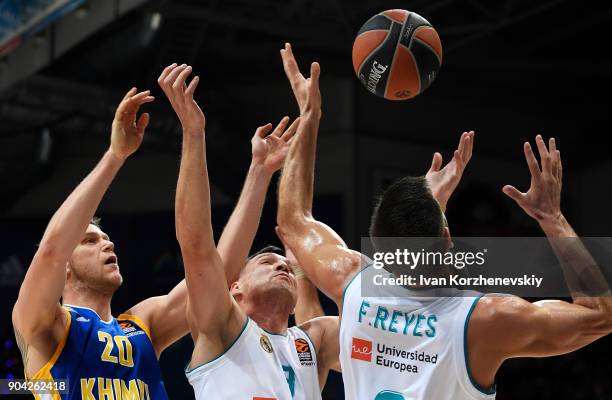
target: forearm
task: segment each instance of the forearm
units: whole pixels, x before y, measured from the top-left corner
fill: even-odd
[[[183,252],[199,250],[203,251],[214,248],[214,243],[211,222],[210,197],[208,174],[206,163],[205,144],[203,133],[197,134],[190,134],[186,132],[183,135],[183,147],[177,187],[175,210],[177,238]]]
[[[51,249],[56,257],[67,261],[75,247],[79,243],[101,200],[113,179],[125,160],[118,157],[108,150],[96,166],[68,197],[52,217],[46,229],[40,244],[40,251]]]
[[[320,317],[325,315],[319,300],[317,289],[307,277],[303,276],[297,278],[298,292],[298,299],[295,308],[295,322],[298,326],[314,318]]]
[[[321,110],[310,110],[302,115],[300,125],[292,146],[287,156],[279,186],[279,208],[278,212],[279,224],[289,226],[296,215],[309,215],[312,210],[314,176],[317,136],[321,114]]]
[[[559,261],[569,289],[575,304],[583,305],[590,308],[599,307],[600,301],[595,296],[610,296],[610,290],[605,277],[594,259],[563,215],[551,221],[540,221],[540,226],[548,238],[552,248]]]
[[[258,228],[265,199],[272,175],[259,164],[251,164],[239,200],[224,229],[218,244],[218,251],[223,261],[228,284],[234,282],[238,277],[248,255]]]

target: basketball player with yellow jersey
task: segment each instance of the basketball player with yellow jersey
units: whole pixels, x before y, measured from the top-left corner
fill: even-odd
[[[494,376],[504,360],[515,357],[545,357],[574,351],[612,332],[612,300],[609,287],[598,287],[605,297],[584,297],[568,283],[574,302],[555,301],[529,302],[514,296],[494,297],[490,296],[425,298],[409,288],[380,288],[380,297],[362,297],[360,271],[371,266],[359,252],[350,249],[332,229],[314,218],[311,212],[316,141],[321,113],[321,98],[318,85],[319,65],[312,64],[310,79],[305,79],[299,71],[290,48],[287,44],[282,53],[286,72],[301,110],[301,122],[285,163],[279,189],[278,223],[282,239],[292,249],[305,272],[317,287],[335,301],[341,311],[340,355],[346,398],[351,400],[480,399],[494,398]],[[370,233],[372,237],[442,237],[451,240],[443,215],[448,200],[458,184],[472,151],[474,134],[465,132],[452,160],[443,168],[441,155],[436,153],[426,177],[402,179],[387,189],[374,213]],[[523,194],[510,185],[503,191],[536,220],[548,237],[578,237],[560,211],[560,199],[562,172],[560,155],[553,138],[547,146],[539,135],[536,142],[542,162],[540,168],[528,143],[523,147],[532,178],[530,190]],[[598,267],[588,261],[590,256],[582,246],[576,246],[568,257],[562,253],[567,250],[554,245],[553,249],[562,262],[565,274],[595,277],[594,281],[605,282]]]
[[[92,217],[112,179],[127,158],[140,146],[150,116],[146,113],[135,119],[141,105],[154,99],[148,91],[139,93],[131,89],[118,107],[113,123],[110,148],[96,167],[68,198],[52,218],[28,271],[13,311],[13,324],[23,359],[25,378],[32,380],[67,380],[67,389],[62,392],[35,393],[36,398],[73,399],[167,398],[158,364],[159,355],[168,346],[188,332],[186,313],[187,289],[184,279],[169,294],[144,300],[116,318],[111,315],[110,304],[112,295],[123,282],[114,245]],[[227,278],[233,281],[232,249],[235,244],[243,242],[242,231],[235,228],[242,226],[254,211],[250,202],[242,200],[261,190],[261,184],[246,187],[220,241],[222,256],[228,261]],[[301,285],[300,294],[305,293],[300,310],[316,309],[319,303],[312,303],[312,289]]]
[[[330,368],[338,367],[338,332],[324,329],[327,317],[316,318],[298,327],[288,328],[288,318],[296,305],[298,284],[287,258],[270,251],[257,253],[245,262],[259,223],[259,213],[253,216],[252,221],[239,227],[243,231],[249,231],[247,240],[233,249],[239,267],[236,281],[228,288],[222,259],[213,239],[205,143],[205,116],[192,97],[198,82],[197,76],[186,84],[191,68],[185,68],[178,71],[176,67],[164,71],[158,80],[179,118],[183,128],[183,145],[176,199],[176,231],[184,261],[186,281],[189,295],[188,317],[194,344],[194,350],[186,371],[187,378],[192,385],[197,399],[219,398],[303,400],[320,398],[320,391]],[[272,133],[270,124],[259,128],[253,140],[253,154],[256,159],[260,151],[266,149],[273,150],[263,164],[251,166],[259,171],[256,179],[269,182],[274,172],[281,167],[288,149],[288,144],[296,129],[295,123],[285,130],[289,120],[285,117]],[[263,205],[266,189],[250,201]]]

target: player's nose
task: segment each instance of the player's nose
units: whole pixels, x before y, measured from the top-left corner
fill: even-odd
[[[114,244],[113,242],[109,240],[105,240],[105,242],[103,246],[102,250],[106,252],[113,252],[114,250]]]
[[[274,270],[277,271],[283,271],[289,273],[290,273],[290,269],[286,262],[284,261],[278,261],[274,266]]]

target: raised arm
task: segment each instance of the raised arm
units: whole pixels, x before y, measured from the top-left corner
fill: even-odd
[[[136,118],[140,106],[153,100],[148,91],[138,93],[135,87],[126,94],[118,107],[113,121],[110,146],[96,166],[68,197],[52,217],[46,229],[37,251],[31,263],[21,287],[12,315],[13,323],[26,368],[28,370],[28,346],[35,346],[37,354],[48,353],[50,348],[54,348],[55,332],[65,324],[65,317],[61,310],[59,301],[66,281],[66,265],[78,243],[82,240],[85,232],[104,194],[118,171],[129,155],[136,151],[142,142],[144,132],[149,120],[149,115],[145,113]]]
[[[299,71],[290,46],[286,44],[285,49],[281,50],[284,68],[299,106],[301,115],[300,126],[291,146],[285,164],[279,186],[279,197],[277,221],[279,226],[279,234],[286,245],[292,249],[300,265],[315,285],[340,306],[344,288],[348,282],[359,270],[361,263],[361,257],[359,253],[349,249],[341,238],[328,226],[314,219],[312,212],[313,189],[316,142],[321,114],[321,97],[319,89],[320,66],[316,63],[311,64],[310,78],[306,79]]]
[[[206,337],[206,347],[203,340],[196,340],[192,361],[192,366],[208,360],[213,355],[223,351],[225,344],[221,337],[222,332],[237,333],[246,317],[240,312],[228,293],[223,265],[215,246],[211,222],[211,209],[205,147],[205,116],[193,98],[199,79],[196,75],[187,86],[185,82],[191,71],[191,67],[184,65],[178,67],[174,64],[168,67],[160,84],[180,120],[183,130],[182,156],[177,187],[175,210],[176,233],[184,260],[186,283],[190,304],[189,308],[196,331],[196,337]]]
[[[297,282],[298,295],[294,313],[295,319],[295,324],[299,326],[309,320],[319,317],[326,316],[320,302],[317,289],[304,273],[292,251],[285,244],[285,254],[290,264]]]
[[[218,250],[225,267],[228,285],[237,280],[240,272],[244,266],[256,234],[269,185],[273,174],[281,168],[289,149],[289,142],[296,132],[299,122],[299,117],[287,128],[289,117],[284,117],[272,131],[272,124],[267,124],[258,128],[251,140],[252,148],[252,161],[238,202],[228,221],[218,242]]]
[[[560,262],[573,298],[573,303],[556,300],[549,300],[532,303],[516,297],[485,297],[478,302],[469,325],[468,337],[470,352],[470,363],[475,371],[475,378],[485,385],[491,385],[496,370],[505,359],[524,356],[539,357],[558,355],[577,350],[612,332],[612,297],[602,273],[561,212],[560,201],[562,182],[562,168],[560,154],[552,137],[548,148],[539,134],[536,141],[541,161],[540,168],[529,143],[525,143],[524,150],[531,175],[531,185],[526,194],[507,184],[503,189],[526,213],[535,219],[548,237]],[[577,276],[594,286],[588,289],[598,291],[598,296],[586,295],[576,286]]]

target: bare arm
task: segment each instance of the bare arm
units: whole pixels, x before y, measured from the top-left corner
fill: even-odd
[[[251,141],[252,145],[252,161],[238,202],[219,240],[218,250],[225,267],[228,285],[237,280],[247,258],[257,231],[268,188],[273,174],[280,169],[283,164],[289,148],[289,142],[296,132],[299,122],[298,118],[285,130],[289,121],[289,117],[284,117],[273,131],[270,123],[258,128]]]
[[[301,115],[301,122],[288,154],[279,186],[279,200],[277,221],[279,226],[279,234],[286,245],[291,248],[300,264],[313,283],[340,306],[344,287],[359,269],[361,262],[360,254],[349,249],[341,238],[328,226],[314,219],[311,212],[312,208],[315,156],[316,150],[316,142],[321,114],[321,98],[319,90],[319,79],[320,69],[317,63],[311,65],[311,77],[307,80],[300,73],[289,45],[281,51],[284,67],[300,109]]]
[[[186,318],[186,309],[188,295],[186,282],[184,278],[180,283],[175,286],[167,295],[157,296],[146,299],[125,312],[125,314],[136,316],[147,324],[150,330],[151,335],[154,348],[158,357],[160,356],[161,352],[188,333],[189,329]]]
[[[531,175],[531,186],[526,193],[522,193],[512,186],[505,186],[503,190],[510,197],[529,215],[536,220],[548,238],[555,253],[558,258],[575,305],[579,305],[592,311],[598,311],[604,320],[612,320],[612,300],[610,289],[602,272],[569,223],[561,212],[560,202],[562,186],[562,164],[560,154],[556,147],[555,139],[551,138],[547,147],[542,137],[538,134],[536,141],[541,161],[541,170],[528,142],[524,145],[524,150]],[[589,286],[584,289],[581,285]],[[598,293],[597,297],[591,294]]]
[[[292,268],[296,275],[298,291],[298,297],[295,309],[295,323],[298,325],[314,318],[325,316],[325,314],[320,302],[317,289],[307,277],[299,269],[296,273],[296,268]]]
[[[286,245],[285,248],[285,254],[290,264],[297,282],[298,295],[295,310],[295,324],[299,326],[304,323],[315,318],[325,316],[323,309],[320,302],[317,289],[304,273],[293,253]]]
[[[320,390],[324,388],[330,369],[334,370],[342,373],[339,358],[339,317],[325,316],[312,319],[300,325],[300,329],[304,330],[313,341],[317,352],[317,362]]]
[[[524,356],[541,357],[563,354],[577,350],[612,332],[612,299],[609,288],[598,267],[560,211],[560,201],[562,174],[561,160],[554,139],[549,140],[549,150],[539,134],[536,139],[542,163],[540,168],[529,143],[525,143],[524,151],[531,174],[531,186],[527,193],[521,193],[512,186],[505,186],[503,191],[537,221],[551,242],[554,251],[559,259],[573,297],[573,303],[555,300],[549,300],[531,303],[516,297],[486,297],[479,301],[470,322],[468,336],[470,352],[470,364],[480,377],[474,377],[489,386],[497,369],[505,359]],[[583,294],[575,284],[577,276],[587,278],[602,295],[596,297]]]
[[[66,280],[66,265],[73,251],[81,240],[104,194],[118,171],[129,155],[136,151],[142,142],[144,132],[149,120],[149,115],[145,113],[135,120],[140,105],[153,100],[148,91],[137,93],[134,87],[126,95],[118,107],[113,122],[110,147],[96,166],[68,197],[52,217],[46,229],[37,252],[34,257],[19,292],[19,296],[13,310],[13,322],[16,332],[25,343],[31,343],[32,339],[49,331],[55,323],[65,324],[64,318],[57,318],[62,315],[59,302]]]
[[[212,229],[209,187],[204,138],[205,118],[200,108],[194,100],[193,95],[199,81],[198,77],[193,78],[188,86],[184,83],[191,72],[191,67],[172,65],[165,70],[160,78],[160,84],[181,122],[183,129],[183,143],[175,206],[176,233],[184,260],[186,283],[190,304],[189,310],[199,337],[205,337],[209,346],[203,349],[203,342],[197,339],[192,360],[192,365],[206,361],[210,354],[222,351],[224,344],[222,336],[226,330],[231,335],[246,317],[235,311],[237,307],[231,298],[227,289],[223,264],[215,246]]]

